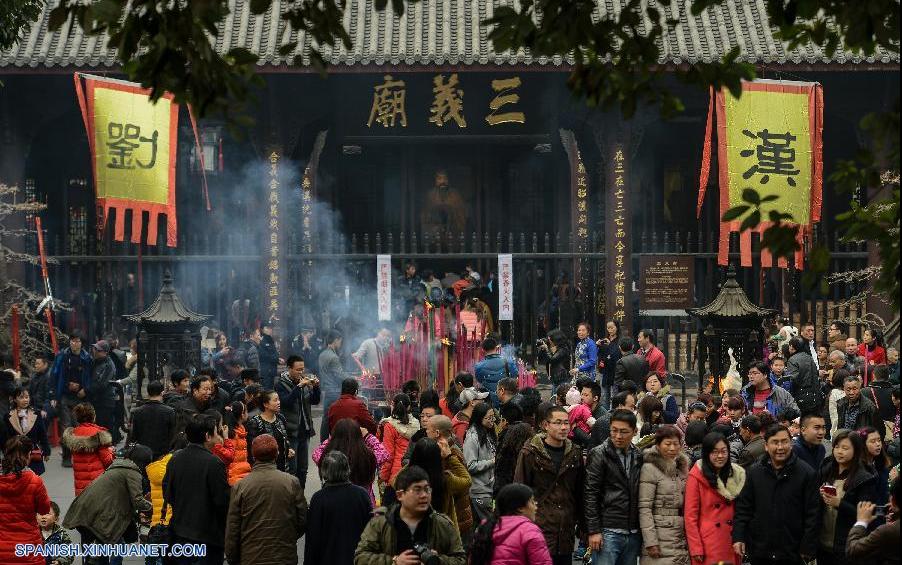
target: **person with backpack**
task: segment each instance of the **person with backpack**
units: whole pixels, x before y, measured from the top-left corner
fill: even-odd
[[[499,408],[500,402],[496,392],[499,381],[506,377],[517,377],[518,369],[515,362],[511,359],[506,359],[502,356],[501,345],[495,337],[489,336],[482,341],[482,348],[485,354],[484,359],[475,365],[475,379],[488,393],[494,407]]]
[[[786,364],[785,375],[792,383],[793,395],[799,411],[803,415],[822,411],[824,398],[820,382],[819,371],[804,339],[797,336],[790,339],[788,346],[790,355]]]
[[[495,509],[479,527],[476,531],[470,557],[470,565],[488,565],[493,564],[516,565],[552,565],[552,560],[542,531],[536,523],[536,512],[538,507],[532,488],[520,483],[510,483],[500,490],[495,501]]]

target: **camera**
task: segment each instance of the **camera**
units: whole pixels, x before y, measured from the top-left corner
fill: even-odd
[[[535,343],[535,347],[540,348],[549,346],[548,339],[546,338],[539,338],[541,339],[537,339]]]
[[[417,555],[421,563],[425,565],[439,565],[440,561],[438,553],[425,544],[414,544],[413,550]]]

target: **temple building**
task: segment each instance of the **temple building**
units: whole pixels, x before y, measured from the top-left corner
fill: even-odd
[[[648,309],[640,303],[645,261],[662,256],[688,262],[693,270],[688,295],[696,306],[715,298],[726,270],[717,264],[719,217],[717,179],[713,174],[699,219],[695,214],[709,94],[671,81],[687,110],[673,119],[663,120],[655,108],[641,107],[630,121],[616,110],[598,111],[570,95],[566,82],[571,60],[495,51],[483,24],[503,0],[422,0],[399,18],[389,10],[375,12],[372,0],[349,0],[344,21],[354,47],[324,50],[330,73],[324,78],[310,66],[311,37],[290,29],[278,16],[285,2],[275,0],[267,14],[251,15],[250,0],[230,0],[231,12],[216,39],[217,52],[241,46],[259,55],[260,85],[247,108],[256,123],[239,137],[215,117],[199,120],[199,134],[207,185],[205,194],[200,157],[186,108],[180,110],[176,174],[178,245],[167,247],[162,216],[157,242],[133,244],[130,230],[143,223],[126,221],[126,242],[113,241],[109,228],[98,234],[89,144],[73,84],[73,73],[126,79],[104,37],[88,37],[74,24],[49,33],[49,4],[31,30],[0,59],[0,178],[48,205],[42,216],[56,295],[76,307],[62,316],[66,328],[80,327],[93,335],[123,330],[120,315],[144,310],[157,294],[165,268],[171,268],[189,305],[212,314],[219,328],[245,329],[275,307],[286,337],[375,310],[360,289],[374,288],[376,255],[390,253],[397,275],[409,260],[440,275],[471,267],[492,284],[499,253],[513,255],[517,316],[502,332],[515,343],[530,344],[548,328],[586,319],[597,325],[613,316],[612,296],[615,201],[625,219],[619,238],[626,249],[623,320],[634,329],[648,325],[678,336],[691,328],[685,307]],[[824,179],[863,142],[859,121],[866,113],[888,108],[899,95],[899,54],[881,51],[868,58],[839,50],[831,56],[811,45],[788,51],[770,33],[765,0],[731,0],[692,17],[687,3],[661,4],[662,13],[681,22],[660,44],[664,68],[718,60],[737,45],[762,79],[819,82],[824,92],[823,149]],[[859,286],[838,284],[822,295],[801,288],[796,269],[761,269],[756,240],[753,267],[741,269],[738,278],[753,302],[822,325]],[[868,248],[837,243],[834,217],[848,207],[849,197],[824,181],[823,219],[812,235],[835,251],[831,268],[841,271],[868,265]],[[625,0],[597,1],[599,15],[618,9]],[[279,46],[297,41],[295,53],[279,55]],[[619,181],[626,197],[611,200]],[[38,286],[39,273],[27,273]]]

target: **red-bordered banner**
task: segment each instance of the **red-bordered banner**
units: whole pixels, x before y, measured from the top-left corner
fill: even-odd
[[[171,94],[165,94],[154,104],[149,99],[150,91],[135,83],[76,73],[74,79],[76,92],[90,146],[98,214],[98,231],[103,232],[110,211],[115,211],[113,238],[118,241],[125,240],[125,211],[132,210],[131,242],[141,243],[143,213],[149,213],[146,244],[156,245],[159,215],[166,215],[166,242],[169,247],[177,246],[177,223],[175,198],[178,121],[179,108]]]
[[[744,203],[741,196],[744,188],[753,188],[762,195],[778,195],[778,200],[761,205],[761,220],[767,220],[769,210],[791,213],[795,224],[799,225],[798,237],[800,248],[821,216],[823,173],[823,90],[821,84],[789,81],[760,80],[742,83],[743,95],[737,100],[727,91],[711,92],[701,168],[697,213],[700,214],[709,177],[714,111],[717,117],[719,198],[721,218],[728,209]],[[731,232],[739,232],[743,217],[730,222],[721,222],[718,262],[722,265],[728,264]],[[752,232],[762,233],[773,224],[769,221],[761,221],[757,227],[739,234],[741,266],[752,266]],[[761,249],[761,264],[765,267],[773,267],[773,258],[767,249]],[[795,267],[804,268],[804,254],[801,248],[795,255]],[[788,267],[786,258],[778,258],[777,266]]]

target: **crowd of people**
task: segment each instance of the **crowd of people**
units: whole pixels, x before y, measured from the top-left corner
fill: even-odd
[[[412,379],[390,400],[388,414],[376,413],[360,395],[360,380],[345,373],[339,355],[344,337],[332,330],[311,374],[302,355],[281,356],[265,325],[252,338],[256,364],[217,351],[196,374],[175,369],[166,382],[151,380],[121,425],[115,412],[119,370],[107,339],[86,348],[77,334],[55,358],[38,358],[29,382],[9,390],[9,407],[2,425],[3,454],[0,493],[0,563],[53,563],[49,558],[14,555],[15,543],[65,545],[75,529],[83,543],[204,543],[204,557],[148,557],[147,563],[296,564],[299,539],[304,538],[303,563],[412,564],[559,564],[577,561],[600,565],[753,563],[899,563],[899,370],[875,329],[864,331],[864,343],[851,345],[847,327],[833,323],[822,352],[809,326],[779,332],[761,359],[746,367],[745,386],[721,390],[707,381],[693,398],[679,398],[669,386],[666,360],[653,330],[641,329],[633,340],[610,322],[599,340],[583,322],[571,344],[558,329],[538,344],[552,388],[545,399],[538,389],[519,387],[515,363],[501,354],[500,341],[490,334],[482,342],[484,357],[471,372],[459,372],[448,390],[438,391]],[[48,418],[55,415],[62,427],[62,458],[73,470],[75,500],[62,517],[40,478],[50,453]],[[305,491],[311,459],[323,486],[314,493]],[[316,429],[313,407],[322,407],[322,424]]]

